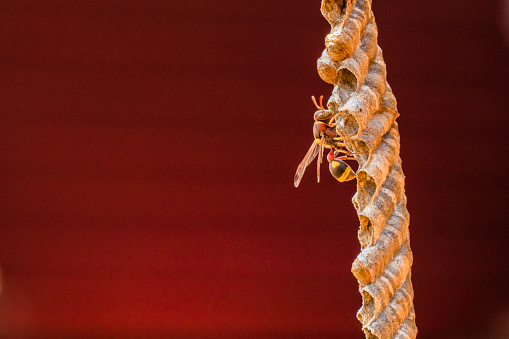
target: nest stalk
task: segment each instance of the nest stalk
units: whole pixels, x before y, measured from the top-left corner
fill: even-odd
[[[371,8],[372,0],[322,0],[321,11],[326,20],[331,24],[331,31],[325,39],[325,49],[317,63],[318,73],[325,82],[335,85],[327,105],[330,109],[339,114],[336,119],[338,133],[343,136],[356,135],[346,140],[347,146],[351,152],[363,154],[355,156],[360,164],[357,173],[357,191],[352,200],[360,221],[358,236],[362,250],[352,265],[352,272],[358,281],[363,303],[357,314],[366,337],[370,339],[406,339],[415,338],[417,333],[413,303],[413,290],[411,280],[412,255],[409,239],[409,218],[404,191],[404,180],[399,153],[400,141],[396,119],[399,115],[396,106],[396,100],[386,79],[386,69],[381,50],[377,43],[378,32]]]

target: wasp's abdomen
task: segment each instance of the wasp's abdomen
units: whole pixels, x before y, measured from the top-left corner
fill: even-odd
[[[333,160],[329,162],[329,169],[334,178],[341,182],[348,181],[354,179],[356,176],[355,172],[352,169],[348,164],[341,160],[337,159],[333,159]]]

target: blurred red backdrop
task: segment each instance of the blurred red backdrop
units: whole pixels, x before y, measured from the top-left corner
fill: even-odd
[[[356,184],[335,182],[325,169],[319,185],[311,169],[297,190],[293,186],[293,174],[312,141],[313,105],[309,96],[329,95],[333,88],[319,79],[315,66],[330,28],[319,12],[320,2],[158,1],[85,2],[65,1],[5,1],[0,4],[0,158],[1,208],[0,265],[3,283],[0,298],[0,336],[8,338],[101,337],[364,338],[355,314],[362,302],[350,266],[359,251],[357,235],[358,220],[351,202]],[[419,338],[497,338],[509,323],[507,252],[507,200],[508,54],[502,42],[501,3],[479,1],[385,1],[373,1],[389,81],[398,100],[400,131],[414,255],[413,278]]]

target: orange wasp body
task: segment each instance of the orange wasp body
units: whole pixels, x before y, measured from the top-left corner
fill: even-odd
[[[317,180],[320,181],[320,167],[323,157],[324,147],[331,150],[327,157],[329,164],[329,169],[332,175],[340,182],[352,180],[356,177],[355,173],[351,168],[344,160],[356,160],[348,155],[356,154],[343,149],[346,145],[340,141],[347,139],[339,136],[335,128],[336,124],[334,121],[337,115],[330,110],[324,108],[322,102],[323,96],[320,97],[320,105],[317,104],[313,95],[312,99],[318,109],[314,114],[314,118],[313,135],[315,139],[313,143],[302,161],[299,165],[294,178],[294,184],[297,188],[307,167],[318,155],[317,166]],[[344,156],[336,157],[340,153],[344,153]]]

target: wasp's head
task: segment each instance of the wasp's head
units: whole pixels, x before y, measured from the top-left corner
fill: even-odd
[[[330,110],[317,110],[314,114],[314,120],[317,122],[328,122],[332,116],[333,114],[334,113]]]
[[[332,117],[333,113],[332,111],[324,108],[323,105],[323,96],[320,96],[320,105],[318,105],[316,101],[314,96],[312,96],[312,99],[315,105],[318,109],[314,114],[314,120],[317,122],[323,122],[328,120]]]
[[[323,95],[321,95],[320,98],[320,105],[317,104],[314,96],[311,96],[311,98],[315,104],[316,108],[318,108],[318,109],[313,116],[316,122],[328,122],[334,113],[329,109],[325,109],[323,106]]]

